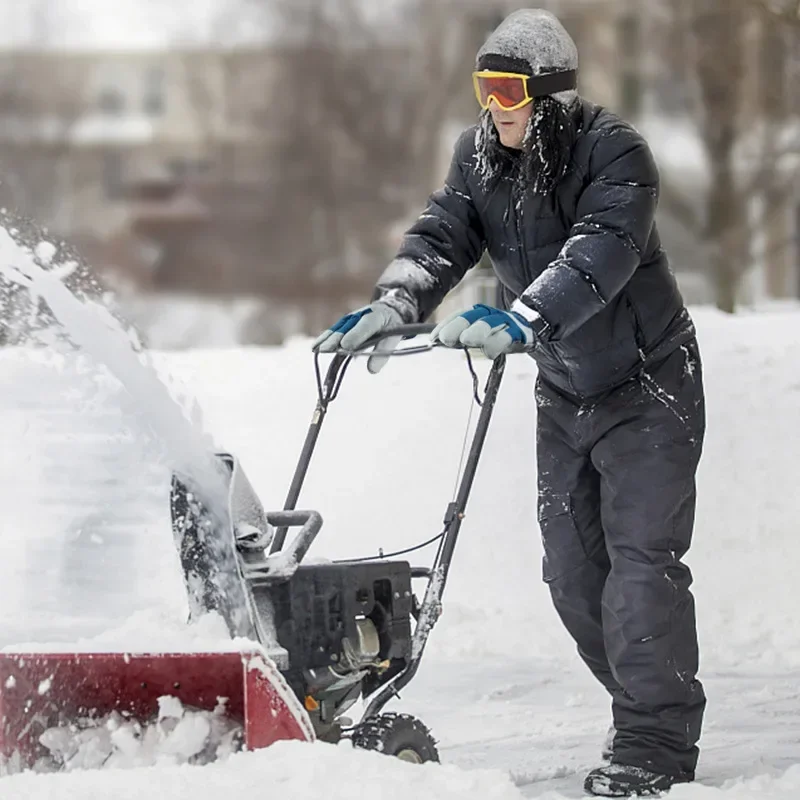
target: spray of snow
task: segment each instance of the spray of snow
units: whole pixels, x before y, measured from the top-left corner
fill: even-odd
[[[18,243],[7,230],[0,228],[0,275],[26,289],[37,309],[41,302],[46,305],[69,339],[78,349],[104,368],[124,389],[149,435],[163,446],[165,462],[172,472],[178,473],[189,491],[187,498],[200,504],[204,512],[192,524],[200,528],[179,532],[179,536],[193,535],[205,541],[204,548],[212,553],[218,572],[213,579],[218,585],[218,593],[231,599],[231,622],[237,633],[249,630],[248,613],[244,607],[233,552],[227,537],[231,527],[228,504],[228,481],[224,466],[216,456],[210,439],[198,430],[172,395],[138,345],[135,335],[127,333],[119,321],[102,305],[89,299],[80,299],[67,288],[62,280],[77,268],[75,263],[51,266],[56,250],[52,244],[41,240],[31,252]],[[192,608],[192,617],[201,616],[204,609],[195,603]]]
[[[134,351],[132,336],[123,329],[119,321],[103,306],[90,300],[81,301],[64,285],[63,280],[75,268],[74,263],[46,270],[36,260],[50,263],[56,250],[51,243],[42,242],[37,245],[35,255],[21,247],[5,229],[0,229],[0,271],[8,280],[26,287],[32,298],[45,303],[77,347],[103,366],[119,381],[141,410],[147,424],[158,439],[163,442],[175,469],[193,478],[220,507],[224,508],[224,482],[216,462],[210,440],[201,435],[184,413],[143,353]]]

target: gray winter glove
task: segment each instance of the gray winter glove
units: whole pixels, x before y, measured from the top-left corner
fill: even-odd
[[[344,316],[317,338],[312,345],[312,350],[316,352],[331,353],[340,349],[352,352],[360,349],[374,336],[382,331],[402,325],[404,321],[399,313],[389,305],[378,301]],[[402,340],[401,335],[382,340],[375,347],[367,362],[368,370],[373,374],[378,372],[385,364],[390,354]]]
[[[486,357],[493,360],[501,355],[531,351],[536,345],[536,337],[530,321],[516,311],[506,311],[483,304],[477,304],[470,309],[452,314],[438,324],[431,334],[432,341],[438,341],[446,347],[455,347],[462,346],[480,348]]]

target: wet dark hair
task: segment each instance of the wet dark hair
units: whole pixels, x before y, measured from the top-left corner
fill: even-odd
[[[569,107],[549,96],[534,99],[534,107],[520,151],[503,146],[489,111],[485,109],[481,114],[479,123],[480,133],[478,140],[478,162],[482,180],[488,185],[504,176],[511,176],[520,187],[544,195],[551,193],[557,186],[568,170],[574,145],[579,131],[578,114],[575,106]]]

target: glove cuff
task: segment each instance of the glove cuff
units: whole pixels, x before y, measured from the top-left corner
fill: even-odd
[[[408,324],[418,321],[415,309],[412,302],[399,290],[395,289],[391,289],[373,298],[371,305],[383,305],[397,316],[397,324]]]
[[[518,314],[526,320],[532,329],[537,339],[545,339],[550,326],[539,313],[538,311],[524,303],[521,299],[517,299],[512,304],[510,310]]]

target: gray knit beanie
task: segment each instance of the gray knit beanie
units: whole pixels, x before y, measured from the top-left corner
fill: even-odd
[[[478,70],[518,71],[523,68],[526,74],[535,75],[559,71],[578,70],[578,52],[574,41],[558,19],[550,12],[540,9],[521,9],[512,13],[492,32],[478,52],[476,66]],[[577,99],[577,90],[571,89],[551,95],[566,106],[571,106]]]

